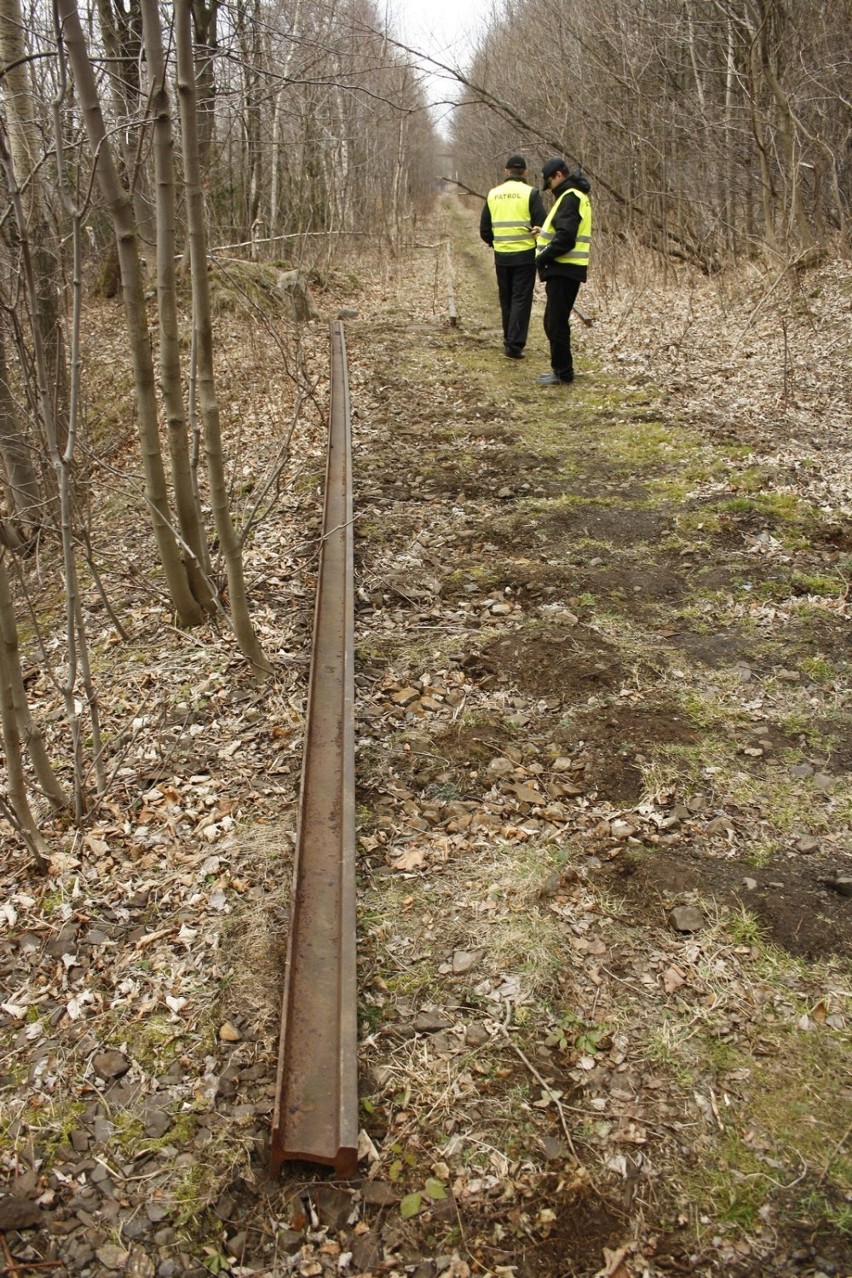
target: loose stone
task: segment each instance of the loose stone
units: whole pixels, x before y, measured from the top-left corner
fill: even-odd
[[[108,1051],[96,1054],[93,1059],[93,1066],[96,1073],[105,1080],[113,1080],[124,1076],[130,1070],[130,1061],[121,1053],[115,1050]]]
[[[668,921],[674,931],[688,933],[699,931],[704,925],[704,917],[700,910],[693,906],[687,905],[682,905],[673,908],[668,915]]]

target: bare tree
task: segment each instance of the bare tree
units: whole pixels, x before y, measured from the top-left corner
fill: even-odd
[[[47,849],[30,806],[23,762],[23,748],[20,719],[15,707],[20,695],[16,682],[13,658],[7,643],[7,635],[16,635],[13,610],[6,604],[9,599],[8,580],[0,551],[0,724],[4,748],[7,783],[7,799],[0,794],[0,809],[18,828],[33,854],[38,868],[44,872],[48,867]]]
[[[204,172],[210,165],[215,135],[216,84],[214,71],[218,42],[217,28],[220,5],[220,0],[192,0],[191,7],[195,41],[195,74],[197,90],[199,164]]]
[[[139,0],[97,0],[101,37],[103,41],[120,153],[125,181],[131,194],[139,241],[139,251],[148,272],[153,275],[154,251],[156,233],[154,209],[143,153],[145,137],[144,122],[146,114],[140,74],[142,49],[141,12]]]
[[[188,443],[181,370],[175,264],[176,207],[174,173],[174,146],[171,109],[157,0],[142,0],[144,43],[151,106],[154,122],[154,154],[157,197],[156,212],[156,256],[161,382],[168,429],[175,503],[182,536],[189,552],[185,560],[192,593],[207,613],[214,607],[209,552],[203,526]]]
[[[0,549],[0,659],[2,686],[0,697],[4,704],[4,714],[14,720],[14,736],[20,752],[24,747],[32,763],[40,788],[53,809],[63,809],[69,807],[68,798],[52,767],[41,730],[33,718],[29,707],[21,664],[15,609],[3,553]],[[20,780],[16,784],[19,792],[26,795],[26,784],[23,778],[23,768],[19,757],[17,763]],[[23,813],[24,824],[28,818],[29,804],[27,800]],[[15,812],[19,810],[17,796],[12,802]]]
[[[269,234],[273,237],[279,233],[279,205],[281,181],[281,163],[284,133],[282,122],[285,108],[286,87],[294,57],[302,32],[302,0],[295,0],[295,4],[289,16],[289,30],[283,54],[278,57],[279,78],[272,82],[272,110],[269,213]]]
[[[257,241],[262,238],[265,230],[262,215],[262,204],[265,149],[262,144],[262,116],[261,112],[262,82],[261,42],[258,0],[236,0],[236,31],[240,56],[243,143],[246,160],[246,222],[252,244],[252,257],[258,257]]]
[[[24,539],[29,540],[34,534],[42,519],[42,500],[40,484],[33,461],[34,442],[25,434],[10,385],[7,367],[5,335],[6,316],[0,311],[0,451],[17,524],[20,528]]]
[[[234,104],[231,116],[241,127],[222,131],[222,154],[211,160],[207,185],[220,193],[207,207],[215,225],[231,239],[247,244],[250,253],[260,258],[263,241],[286,242],[285,255],[298,261],[309,241],[301,237],[331,232],[321,244],[323,257],[332,257],[349,237],[373,234],[377,219],[392,218],[396,182],[400,229],[409,223],[410,211],[431,201],[438,145],[421,87],[406,58],[381,32],[379,17],[370,0],[341,0],[333,4],[304,5],[304,0],[279,0],[274,6],[243,0],[236,7],[224,9],[220,45],[223,61],[217,68],[221,120],[226,118],[223,103]],[[407,142],[401,165],[398,148],[401,117]]]
[[[182,130],[184,176],[186,191],[193,307],[193,326],[196,346],[199,407],[204,426],[204,442],[212,508],[227,573],[231,618],[240,647],[259,675],[271,674],[272,667],[262,651],[251,622],[242,567],[241,547],[230,512],[213,365],[213,338],[207,266],[207,239],[201,165],[196,125],[196,94],[191,25],[190,0],[176,0],[175,9],[178,90]]]
[[[36,270],[30,247],[22,195],[18,187],[7,135],[0,122],[0,162],[5,171],[20,240],[22,274],[32,320],[32,341],[38,402],[48,446],[50,460],[56,475],[59,500],[66,621],[66,678],[63,691],[73,747],[76,817],[81,818],[86,807],[81,739],[81,710],[77,694],[78,672],[82,674],[86,694],[85,698],[96,760],[101,757],[97,699],[90,675],[87,639],[82,615],[73,530],[73,484],[72,465],[76,432],[76,394],[70,396],[67,429],[60,447],[49,378],[50,372],[41,332]],[[15,695],[11,670],[6,670],[3,695],[9,695],[16,724],[20,717],[14,706]],[[79,217],[74,228],[74,275],[79,280],[80,250]],[[16,797],[14,805],[24,825],[26,813]],[[75,313],[79,317],[79,291],[77,287]],[[76,325],[73,339],[76,346]]]
[[[79,98],[91,150],[96,160],[96,179],[112,217],[118,248],[125,317],[131,349],[145,487],[159,553],[174,605],[184,625],[198,625],[204,616],[199,601],[195,598],[173,529],[160,444],[154,372],[137,235],[131,199],[117,171],[86,46],[76,0],[57,0],[61,38],[67,51]]]
[[[41,142],[36,108],[29,78],[29,59],[20,0],[0,0],[0,60],[4,69],[2,80],[10,159],[19,189],[36,275],[38,325],[48,367],[55,420],[62,437],[67,389],[67,372],[62,314],[63,304],[59,246],[50,221],[48,202],[40,170]],[[40,442],[37,435],[27,438],[23,421],[15,409],[7,378],[4,335],[0,332],[0,378],[4,384],[0,392],[0,447],[16,511],[27,538],[44,518],[50,496],[50,486],[43,494],[34,455]]]

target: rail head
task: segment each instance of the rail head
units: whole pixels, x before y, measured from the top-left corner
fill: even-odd
[[[278,1176],[285,1161],[309,1161],[333,1167],[340,1177],[354,1177],[357,1165],[357,1002],[355,914],[354,690],[354,566],[352,512],[351,421],[344,331],[339,320],[331,324],[331,393],[323,528],[316,598],[294,872],[294,884],[283,993],[277,1079],[270,1148],[270,1174]]]

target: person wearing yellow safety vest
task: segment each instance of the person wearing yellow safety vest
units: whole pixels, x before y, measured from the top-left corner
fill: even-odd
[[[538,236],[536,262],[539,279],[545,283],[546,297],[544,328],[550,345],[551,371],[538,376],[539,385],[556,385],[570,383],[575,379],[571,346],[570,317],[581,283],[586,282],[592,229],[592,211],[589,196],[590,184],[579,168],[569,174],[566,162],[560,158],[552,158],[545,162],[542,171],[543,188],[551,191],[555,199]]]
[[[527,166],[523,156],[517,154],[508,156],[505,170],[506,180],[489,191],[480,219],[480,236],[485,243],[493,248],[502,318],[504,353],[508,358],[521,359],[526,342],[536,277],[535,254],[535,238],[545,218],[545,209],[540,193],[525,181]]]

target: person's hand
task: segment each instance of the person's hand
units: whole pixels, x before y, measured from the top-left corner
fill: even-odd
[[[540,234],[541,230],[541,226],[531,226],[530,229],[531,234],[536,237]]]

